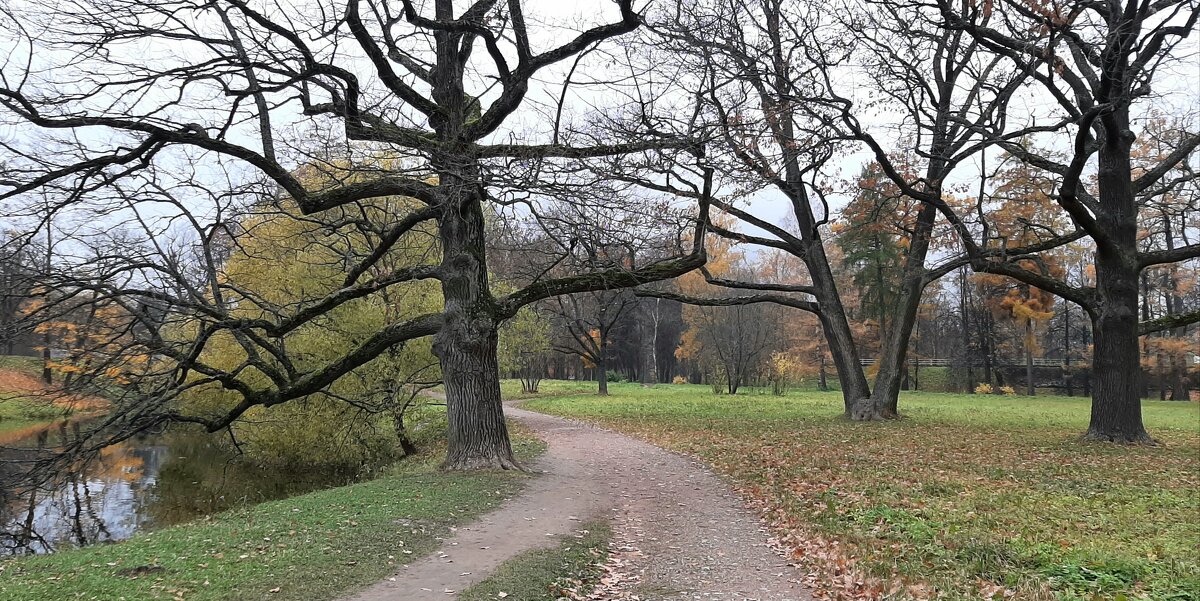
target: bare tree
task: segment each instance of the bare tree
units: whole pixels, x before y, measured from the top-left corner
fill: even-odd
[[[824,70],[834,104],[840,107],[839,128],[849,137],[865,142],[879,163],[886,163],[889,175],[905,179],[904,190],[919,190],[925,198],[943,199],[951,192],[949,183],[961,166],[993,145],[1056,129],[1062,124],[1052,119],[1023,120],[1011,114],[1010,103],[1026,82],[1025,70],[1011,64],[1005,57],[988,53],[977,40],[959,30],[939,26],[940,12],[932,6],[883,0],[847,5],[839,12],[837,32],[846,32],[853,41],[846,60],[840,52],[831,53],[812,43],[807,56]],[[943,260],[940,265],[925,268],[938,211],[935,204],[923,203],[906,227],[899,289],[879,358],[879,368],[872,391],[873,413],[885,417],[895,416],[910,341],[925,286],[948,273],[962,261]],[[853,65],[869,83],[871,92],[860,100],[841,93],[834,84],[838,71]],[[875,116],[884,120],[896,119],[898,152],[887,152],[877,133],[883,128],[871,122]],[[1076,240],[1082,232],[1067,232],[1053,240],[1038,240],[1041,248]]]
[[[542,51],[534,48],[541,37],[520,2],[477,1],[456,13],[453,1],[350,0],[336,7],[272,3],[118,0],[77,0],[45,12],[8,10],[4,15],[9,58],[4,64],[0,92],[6,123],[20,126],[25,135],[4,145],[4,169],[0,173],[0,202],[17,203],[38,192],[53,199],[40,222],[58,214],[90,215],[93,223],[122,219],[147,233],[148,243],[112,257],[112,265],[59,285],[63,291],[86,290],[123,304],[138,323],[131,327],[141,352],[171,364],[137,392],[157,401],[129,407],[121,418],[125,433],[167,421],[198,422],[210,431],[222,430],[252,407],[267,407],[315,393],[404,340],[432,336],[445,383],[450,422],[447,468],[516,467],[503,418],[496,358],[497,326],[521,307],[553,296],[631,286],[675,276],[703,264],[704,206],[689,249],[663,260],[541,280],[501,296],[491,292],[486,245],[490,203],[513,204],[534,193],[548,174],[570,173],[572,162],[633,153],[683,145],[681,141],[624,130],[620,141],[568,127],[562,109],[568,86],[555,106],[541,107],[527,98],[541,76],[640,26],[631,0],[619,0],[593,25]],[[301,306],[277,307],[256,318],[236,317],[232,308],[245,299],[220,281],[220,248],[233,230],[230,209],[278,196],[296,204],[302,212],[369,235],[367,251],[347,258],[343,282]],[[283,342],[288,333],[344,304],[387,287],[429,281],[439,284],[441,309],[396,320],[331,362],[309,369],[297,369]],[[219,386],[242,400],[219,415],[186,415],[169,408],[170,391],[200,383]],[[435,232],[438,253],[429,260],[384,274],[373,268],[397,241],[417,235],[428,224]],[[201,359],[207,342],[226,335],[235,339],[247,358],[232,370],[219,369]],[[182,342],[171,337],[141,306],[198,320],[197,337]],[[179,254],[164,246],[165,224],[186,229],[200,251],[191,267],[172,260]],[[392,222],[374,222],[368,205],[379,198],[415,198],[412,208]],[[555,115],[544,129],[526,132],[512,125],[544,108]],[[266,376],[252,385],[237,376],[249,370]],[[148,56],[138,48],[180,49]],[[164,206],[174,212],[169,220],[154,213]],[[193,210],[199,199],[209,208]]]
[[[1132,152],[1140,117],[1139,106],[1149,99],[1161,69],[1175,63],[1180,43],[1192,33],[1200,16],[1200,4],[1189,0],[1158,2],[1069,2],[1048,7],[1016,0],[975,6],[938,0],[937,6],[947,29],[966,33],[988,52],[1005,58],[1026,72],[1072,126],[1060,130],[1072,149],[1064,162],[1032,152],[1018,143],[1003,144],[1006,151],[1059,177],[1055,201],[1095,244],[1096,286],[1079,286],[1019,265],[1023,253],[1006,253],[1007,260],[988,260],[987,229],[978,240],[960,215],[940,199],[922,198],[936,204],[958,230],[975,269],[1009,276],[1083,306],[1091,318],[1094,336],[1092,410],[1087,439],[1121,442],[1151,442],[1141,418],[1138,335],[1200,320],[1198,312],[1138,324],[1139,276],[1144,268],[1200,257],[1200,244],[1187,244],[1170,249],[1143,252],[1138,249],[1139,214],[1150,198],[1183,182],[1169,175],[1200,146],[1200,132],[1181,132],[1172,151],[1134,177]],[[1095,164],[1095,187],[1087,186],[1087,169]]]
[[[673,3],[656,16],[652,26],[668,56],[663,62],[689,84],[711,141],[708,159],[721,168],[723,197],[711,201],[721,216],[709,225],[710,232],[741,244],[779,250],[799,258],[807,268],[809,284],[788,284],[708,278],[709,283],[733,290],[750,290],[750,294],[703,298],[659,291],[638,292],[705,306],[728,306],[771,301],[817,314],[841,383],[845,414],[855,419],[871,419],[869,389],[824,244],[822,229],[832,217],[821,183],[822,171],[838,149],[823,118],[814,114],[806,104],[812,99],[826,96],[825,82],[811,63],[793,60],[807,42],[807,23],[819,8],[770,0],[746,2]],[[773,207],[782,209],[794,227],[785,227],[750,210],[734,199],[756,194],[761,207],[769,191]],[[659,186],[668,189],[673,182],[668,177]],[[673,192],[683,195],[689,191],[675,188]]]

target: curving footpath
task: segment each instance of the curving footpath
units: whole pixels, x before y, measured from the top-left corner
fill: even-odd
[[[811,601],[811,597],[800,581],[804,575],[774,552],[767,542],[768,534],[727,485],[703,465],[682,456],[620,434],[572,421],[508,406],[505,413],[519,420],[547,442],[547,452],[531,467],[541,473],[522,493],[476,523],[458,528],[439,551],[401,569],[394,577],[369,587],[346,601],[419,601],[455,599],[456,593],[484,579],[503,562],[526,551],[557,544],[556,538],[576,531],[582,522],[597,516],[611,517],[619,572],[592,598],[667,601],[706,599],[734,601]]]

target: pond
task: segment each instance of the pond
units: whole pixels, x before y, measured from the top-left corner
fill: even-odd
[[[0,535],[0,555],[46,553],[65,548],[122,540],[144,530],[180,523],[237,506],[249,505],[349,483],[355,479],[346,475],[311,473],[296,474],[264,469],[244,460],[210,435],[180,427],[162,434],[146,435],[105,448],[98,456],[36,490],[18,496],[0,479]],[[7,460],[9,473],[20,459],[38,450],[56,447],[87,429],[87,422],[65,421],[32,425],[0,434],[0,462]]]

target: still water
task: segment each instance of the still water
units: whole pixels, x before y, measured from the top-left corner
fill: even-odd
[[[122,540],[142,530],[179,523],[237,506],[248,505],[348,483],[354,478],[333,474],[291,474],[257,467],[218,444],[212,436],[182,428],[165,433],[139,437],[104,449],[95,459],[58,477],[40,489],[16,495],[11,489],[1,490],[0,499],[0,555],[46,553],[65,548]],[[64,421],[33,425],[0,433],[0,461],[9,460],[8,469],[38,449],[58,447],[87,427],[86,423]]]

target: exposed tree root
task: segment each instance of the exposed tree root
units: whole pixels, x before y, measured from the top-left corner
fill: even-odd
[[[1136,433],[1114,432],[1104,432],[1091,429],[1080,438],[1084,441],[1128,445],[1160,446],[1160,443],[1144,431]]]
[[[444,471],[473,471],[496,470],[507,470],[524,472],[529,473],[530,469],[519,462],[513,456],[487,455],[472,455],[464,457],[447,458],[440,469]]]

